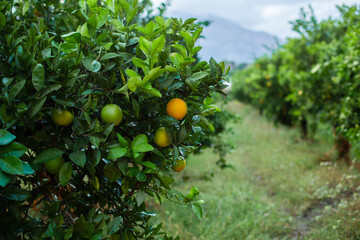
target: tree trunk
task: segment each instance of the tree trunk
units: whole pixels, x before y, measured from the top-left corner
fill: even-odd
[[[307,139],[308,137],[308,125],[307,120],[303,118],[300,122],[300,126],[301,134],[302,139]]]
[[[335,140],[335,145],[338,152],[338,158],[339,162],[341,160],[345,161],[348,165],[351,165],[351,160],[350,155],[351,145],[349,141],[345,138],[344,138],[342,134],[337,134],[335,126],[333,126],[333,132]]]

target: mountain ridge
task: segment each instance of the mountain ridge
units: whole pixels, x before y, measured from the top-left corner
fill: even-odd
[[[263,55],[271,52],[269,49],[274,49],[277,45],[277,37],[262,31],[255,31],[244,27],[237,23],[215,15],[207,15],[205,16],[197,16],[198,21],[209,21],[210,25],[206,27],[205,26],[202,34],[205,37],[199,39],[199,43],[203,48],[199,53],[199,57],[207,61],[211,56],[218,61],[226,61],[233,62],[237,64],[253,62],[255,58],[263,56]],[[189,14],[181,13],[172,13],[173,16],[184,18],[194,17]],[[264,46],[268,46],[268,49]]]

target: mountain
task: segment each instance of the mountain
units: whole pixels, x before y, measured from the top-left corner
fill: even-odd
[[[210,21],[210,25],[204,28],[202,36],[206,37],[198,40],[198,44],[204,48],[199,52],[199,56],[204,60],[208,60],[212,57],[219,62],[224,60],[237,63],[247,63],[251,62],[256,58],[270,52],[270,50],[264,46],[266,46],[272,49],[276,47],[276,37],[264,32],[260,32],[247,29],[232,21],[213,15],[206,16],[197,17],[198,21]],[[192,16],[185,14],[176,13],[172,16],[180,17],[184,19]]]

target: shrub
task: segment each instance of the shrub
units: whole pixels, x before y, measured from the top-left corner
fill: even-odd
[[[152,17],[146,12],[150,1],[99,0],[65,1],[44,0],[10,1],[0,0],[0,74],[1,82],[0,183],[0,228],[4,239],[107,239],[153,239],[157,236],[166,239],[173,239],[160,232],[161,226],[150,226],[149,219],[154,215],[147,211],[145,203],[146,197],[156,197],[160,202],[165,198],[190,206],[200,218],[202,201],[196,199],[199,193],[195,186],[186,196],[171,189],[173,166],[199,146],[198,138],[204,131],[215,129],[206,117],[216,112],[217,108],[208,104],[214,92],[223,92],[226,72],[224,63],[198,61],[193,57],[202,47],[194,45],[202,30],[193,19],[183,20],[174,18]],[[172,98],[180,98],[187,103],[187,113],[181,121],[166,114],[166,105]],[[154,134],[159,127],[164,127],[171,141],[171,145],[164,148],[154,145]],[[65,159],[59,170],[54,165],[50,173],[44,168],[45,164],[60,158]],[[107,109],[109,115],[116,108],[113,118],[102,117],[102,109],[110,103],[119,107]],[[54,121],[53,114],[64,121]]]

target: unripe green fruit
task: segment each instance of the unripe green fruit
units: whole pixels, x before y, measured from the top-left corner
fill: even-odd
[[[115,123],[114,127],[120,124],[123,118],[123,113],[121,109],[118,105],[114,104],[108,104],[102,109],[101,114],[101,118],[104,123]]]
[[[60,170],[61,167],[64,163],[65,162],[62,156],[59,157],[54,159],[50,161],[44,163],[44,167],[46,171],[47,172],[51,174],[57,174]]]

